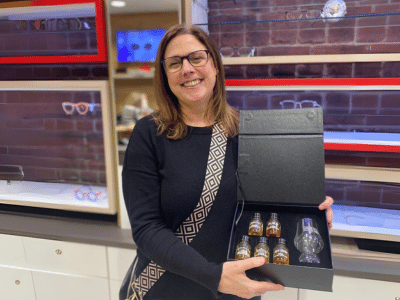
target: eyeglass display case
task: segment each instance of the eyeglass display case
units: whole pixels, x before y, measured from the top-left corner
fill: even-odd
[[[116,175],[117,155],[115,136],[109,98],[108,81],[29,81],[0,82],[0,203],[3,204],[111,215],[115,215],[117,211],[117,198],[118,192]]]
[[[107,62],[107,51],[104,0],[86,0],[82,1],[74,0],[33,0],[31,1],[21,1],[18,7],[0,8],[0,40],[2,45],[0,49],[0,63],[7,64],[17,64],[82,63]]]
[[[364,1],[353,1],[339,0],[334,2],[343,4],[345,9],[336,7],[332,0],[298,1],[269,1],[257,2],[251,1],[217,0],[197,1],[185,0],[185,21],[200,26],[206,30],[219,48],[223,58],[224,65],[285,64],[290,63],[295,64],[362,62],[399,61],[399,41],[398,36],[400,8],[397,4],[378,0]]]

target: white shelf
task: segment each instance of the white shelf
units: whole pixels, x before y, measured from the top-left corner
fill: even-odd
[[[115,74],[117,75],[113,75],[113,79],[132,80],[151,80],[155,77],[151,76],[145,77],[147,76],[139,77],[133,77],[132,75],[126,74]]]
[[[384,133],[362,132],[334,132],[324,131],[324,143],[334,143],[355,144],[378,145],[400,146],[400,134],[394,133]]]
[[[94,17],[96,14],[95,7],[95,3],[85,3],[83,4],[60,5],[40,6],[18,7],[6,8],[2,8],[0,13],[0,17],[6,18],[8,20],[28,20],[68,18],[75,18]]]
[[[108,190],[106,186],[100,186],[81,184],[51,183],[45,182],[23,181],[12,181],[10,185],[4,180],[0,180],[0,184],[1,196],[0,203],[49,208],[62,209],[66,209],[76,211],[82,211],[99,212],[103,213],[111,209],[109,201]],[[89,194],[92,197],[89,200]]]
[[[333,227],[330,233],[337,236],[347,236],[382,240],[386,240],[400,242],[400,214],[397,210],[352,206],[336,205],[332,205],[333,215]]]

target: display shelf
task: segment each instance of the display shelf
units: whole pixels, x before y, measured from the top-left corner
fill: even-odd
[[[259,4],[256,9],[250,2],[234,1],[228,3],[213,1],[212,5],[200,9],[189,0],[185,0],[185,5],[192,14],[186,14],[186,19],[208,31],[220,49],[224,65],[280,64],[366,62],[398,61],[400,57],[397,35],[398,18],[400,14],[399,6],[379,1],[371,1],[355,6],[347,1],[342,1],[343,5],[347,7],[331,16],[324,0],[312,4],[300,2],[288,4],[265,1]],[[252,49],[247,51],[242,48]]]
[[[0,9],[0,18],[7,18],[7,20],[28,20],[64,18],[66,15],[70,15],[76,18],[95,16],[95,8],[94,3],[90,3],[76,4],[65,4],[61,6],[45,6],[47,7],[39,6],[20,7],[4,8]]]
[[[332,87],[336,89],[339,86],[349,87],[354,86],[365,86],[369,90],[380,90],[384,87],[389,88],[392,86],[400,86],[400,78],[298,78],[294,79],[226,79],[226,85],[228,89],[239,88],[253,90],[257,87],[257,90],[262,89],[273,89],[277,87],[285,87],[285,89],[292,88],[297,89],[302,86],[313,87]]]
[[[154,77],[153,76],[145,77],[146,76],[140,77],[134,77],[128,74],[118,74],[114,75],[113,74],[113,79],[120,80],[153,80]]]
[[[37,182],[27,181],[15,182],[8,184],[4,181],[0,181],[0,189],[2,194],[1,199],[1,203],[13,203],[25,206],[31,206],[47,208],[57,208],[62,207],[67,210],[78,211],[104,212],[110,209],[109,197],[107,189],[107,186],[92,186],[81,184],[67,184],[43,182]],[[18,197],[24,200],[15,200]]]
[[[356,206],[332,205],[333,215],[333,227],[331,230],[331,235],[358,238],[365,238],[400,242],[400,217],[397,210],[382,209]]]
[[[286,14],[286,18],[282,19],[275,19],[255,20],[248,20],[226,21],[218,22],[198,23],[195,25],[202,26],[208,26],[229,25],[252,24],[277,23],[285,23],[302,21],[307,22],[325,22],[329,23],[333,25],[338,22],[352,19],[371,18],[376,18],[390,16],[400,16],[400,11],[395,12],[375,13],[356,14],[352,15],[346,15],[342,17],[332,17],[332,18],[320,16],[320,11],[316,10],[309,11],[305,12],[306,16],[309,15],[315,15],[311,17],[295,17],[298,16],[302,16],[304,12],[295,10],[287,9]]]
[[[135,125],[134,124],[132,125],[117,125],[116,127],[116,131],[119,132],[131,132],[133,129]]]
[[[363,78],[355,78],[305,79],[236,79],[226,80],[227,91],[270,91],[274,92],[301,91],[313,91],[322,93],[326,91],[347,92],[355,91],[359,92],[378,91],[390,91],[397,92],[400,88],[400,78],[373,78],[369,79]],[[325,150],[332,150],[361,151],[372,152],[387,152],[400,153],[400,133],[376,132],[368,132],[364,129],[359,132],[344,130],[339,132],[329,131],[324,132]],[[333,112],[332,108],[324,107],[324,117],[353,117],[349,111],[345,112],[345,110],[339,114]],[[391,114],[392,118],[397,115]],[[361,115],[356,112],[357,117]],[[383,114],[373,116],[384,116]]]
[[[81,2],[74,0],[63,0],[52,5],[40,3],[33,3],[29,6],[23,7],[2,8],[0,12],[0,20],[6,22],[4,28],[12,28],[6,23],[14,24],[18,23],[16,27],[19,30],[3,30],[2,39],[7,43],[14,44],[12,50],[15,50],[13,54],[6,53],[0,56],[0,63],[11,64],[11,63],[22,64],[59,63],[107,62],[107,57],[105,31],[105,13],[103,0],[89,0]],[[85,29],[90,25],[86,24],[81,24],[85,31],[74,30],[67,32],[76,35],[78,33],[87,34],[91,34],[95,33],[95,47],[89,51],[74,52],[77,54],[65,53],[60,49],[43,49],[50,45],[58,38],[67,40],[63,35],[67,33],[65,30],[58,30],[57,24],[66,24],[67,19],[87,18],[88,17],[95,17],[95,29]],[[29,30],[29,21],[38,21],[48,23],[49,27],[43,32],[36,30]],[[31,53],[25,53],[26,48],[32,49],[36,42],[40,44],[39,50],[44,50],[41,54]],[[23,31],[28,29],[29,34],[24,34],[21,42],[15,38],[19,31]],[[37,39],[37,34],[48,36],[49,41],[43,42],[44,38],[40,40]],[[69,42],[74,38],[68,37]]]
[[[392,133],[383,133],[361,132],[330,132],[326,131],[324,134],[324,140],[325,150],[336,150],[357,151],[380,152],[393,152],[400,153],[400,134]]]

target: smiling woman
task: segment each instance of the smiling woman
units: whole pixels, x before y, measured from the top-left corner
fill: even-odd
[[[169,138],[180,139],[184,137],[187,131],[187,125],[200,127],[212,125],[217,119],[223,126],[229,138],[237,134],[238,119],[237,112],[226,103],[224,68],[218,49],[205,32],[196,26],[186,27],[181,25],[174,27],[168,31],[159,47],[156,63],[155,82],[156,96],[159,112],[154,118],[161,131],[166,131]]]
[[[178,100],[179,105],[185,124],[198,127],[209,126],[214,123],[214,115],[207,112],[207,108],[211,99],[216,80],[217,71],[212,60],[208,60],[208,54],[209,50],[193,36],[189,34],[176,36],[168,45],[165,52],[164,68],[166,66],[166,73],[169,87]]]
[[[205,32],[196,26],[176,25],[168,30],[161,41],[155,63],[155,79],[156,99],[159,110],[137,121],[126,151],[122,174],[123,193],[138,255],[127,274],[120,292],[120,299],[129,299],[132,293],[144,299],[184,300],[217,300],[259,299],[267,291],[283,290],[283,285],[250,280],[244,271],[265,264],[265,258],[255,257],[240,261],[226,261],[232,223],[237,203],[236,171],[238,164],[238,112],[228,105],[226,99],[224,70],[218,49]],[[329,209],[331,202],[327,201],[320,209]]]

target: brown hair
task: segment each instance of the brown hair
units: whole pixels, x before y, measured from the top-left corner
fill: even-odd
[[[232,138],[238,134],[238,112],[227,103],[226,98],[224,69],[218,49],[207,33],[200,28],[194,25],[187,26],[184,24],[179,24],[170,28],[166,33],[162,39],[158,49],[155,65],[155,76],[154,80],[156,95],[156,100],[159,110],[153,114],[153,118],[157,124],[159,133],[167,132],[167,137],[172,140],[181,139],[185,137],[187,133],[187,125],[183,122],[182,114],[177,97],[174,95],[169,86],[166,73],[161,63],[164,58],[165,51],[169,43],[175,36],[186,34],[191,34],[209,50],[215,66],[218,72],[211,100],[208,105],[206,115],[210,115],[214,116],[216,121],[223,127],[228,138]]]

